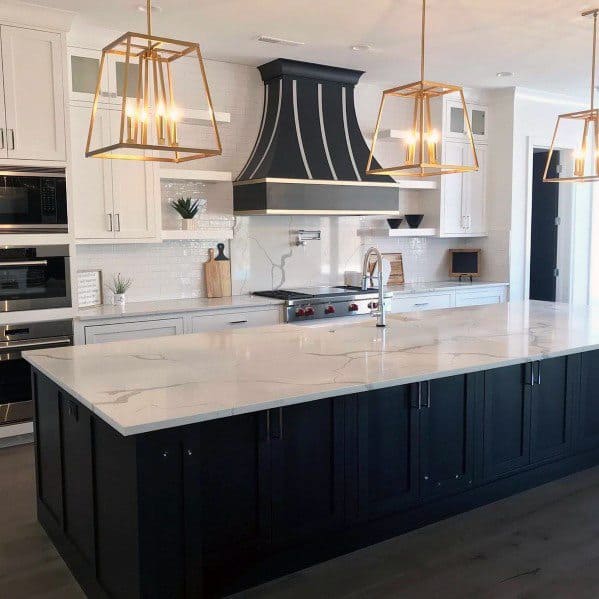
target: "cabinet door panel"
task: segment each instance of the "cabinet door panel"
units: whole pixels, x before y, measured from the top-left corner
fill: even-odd
[[[529,363],[490,370],[484,373],[484,473],[488,480],[528,465],[530,461],[530,421],[531,387],[529,383],[532,376],[532,365]]]
[[[112,185],[114,209],[114,228],[116,238],[137,239],[156,237],[156,195],[158,191],[156,163],[132,160],[112,160]],[[118,139],[118,133],[120,125],[120,111],[110,111],[111,139]]]
[[[580,353],[581,367],[581,385],[579,398],[576,446],[578,451],[585,451],[599,448],[599,350]]]
[[[469,376],[461,375],[421,383],[422,401],[423,406],[420,413],[421,465],[421,486],[423,495],[445,495],[469,488],[472,484],[474,475],[474,420],[475,398],[475,375]]]
[[[331,398],[287,407],[270,411],[273,498],[272,513],[273,541],[284,544],[320,532],[336,528],[342,524],[344,519],[344,457],[343,434],[344,398]]]
[[[474,172],[467,173],[464,177],[464,209],[467,216],[467,225],[469,234],[486,234],[487,230],[486,223],[486,182],[487,160],[487,151],[486,146],[477,146],[476,149],[479,166],[479,170]]]
[[[464,180],[464,176],[460,173],[455,173],[442,177],[441,185],[441,234],[454,235],[463,233],[463,215],[464,213],[462,204]],[[444,164],[462,165],[463,161],[463,142],[445,141],[443,144],[443,160]]]
[[[60,432],[59,389],[51,380],[36,372],[35,377],[35,392],[36,428],[38,497],[53,515],[57,523],[62,526],[63,518],[62,483],[62,457]]]
[[[204,554],[230,557],[234,554],[265,546],[270,542],[270,501],[269,492],[270,470],[270,445],[266,437],[266,412],[258,412],[206,422],[201,425],[199,439],[190,438],[190,444],[198,449],[197,471],[187,473],[186,487],[197,485],[200,491],[202,544]]]
[[[93,475],[91,428],[91,413],[62,392],[60,404],[63,446],[64,506],[65,521],[64,526],[65,533],[78,548],[90,564],[95,564],[95,543],[93,493]]]
[[[59,34],[21,28],[4,26],[1,28],[6,124],[9,131],[8,150],[8,157],[17,159],[66,161],[64,100],[63,95],[63,76],[61,54],[61,38]]]
[[[565,455],[570,451],[572,432],[572,413],[573,387],[572,362],[566,356],[544,360],[536,363],[537,381],[533,389],[532,400],[531,431],[531,462],[536,462]]]
[[[113,211],[112,190],[112,160],[85,158],[85,149],[90,121],[91,107],[72,106],[70,110],[71,124],[71,136],[72,166],[70,170],[75,218],[75,234],[77,239],[105,239],[114,237],[113,227],[110,226]],[[109,140],[109,110],[97,109],[92,147],[99,147]]]
[[[85,343],[88,344],[137,339],[176,335],[183,333],[183,318],[172,318],[170,319],[160,319],[148,321],[126,322],[114,324],[94,325],[85,327]]]
[[[417,502],[418,498],[418,448],[417,411],[411,407],[412,389],[407,385],[364,393],[357,395],[358,501],[358,513],[361,518],[374,517],[399,510]]]

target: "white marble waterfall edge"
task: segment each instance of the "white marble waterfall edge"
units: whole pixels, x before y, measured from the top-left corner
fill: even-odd
[[[599,348],[599,310],[588,307],[532,301],[389,315],[387,329],[377,329],[373,319],[341,326],[306,326],[282,325],[26,352],[24,356],[33,365],[122,434],[129,435],[334,396],[481,370]]]

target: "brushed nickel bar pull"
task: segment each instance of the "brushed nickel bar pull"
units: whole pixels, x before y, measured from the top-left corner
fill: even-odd
[[[15,266],[13,267],[32,266],[47,265],[49,261],[45,260],[31,260],[29,261],[12,261],[0,262],[0,267],[8,267]]]
[[[71,342],[70,338],[64,337],[65,338],[50,339],[44,340],[18,341],[9,341],[4,344],[0,345],[0,353],[3,351],[16,349],[29,348],[33,347],[42,346],[64,344],[70,344]]]
[[[108,231],[111,232],[113,231],[113,218],[111,213],[110,213],[106,215],[108,220],[107,227]]]
[[[537,364],[537,384],[541,385],[541,361],[538,361]]]
[[[0,131],[1,144],[0,149],[5,149],[5,132],[4,128],[1,128]]]
[[[246,319],[244,320],[231,321],[227,324],[231,325],[240,324],[244,324],[248,322],[248,320]]]
[[[14,150],[15,148],[15,134],[14,129],[10,129],[11,137],[11,148],[9,149]]]
[[[115,213],[115,230],[116,232],[120,232],[121,231],[120,220],[120,213]]]

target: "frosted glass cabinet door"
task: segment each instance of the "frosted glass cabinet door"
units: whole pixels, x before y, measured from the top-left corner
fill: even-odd
[[[97,239],[112,238],[114,233],[110,224],[113,209],[112,200],[112,161],[98,158],[86,158],[84,154],[90,120],[91,106],[70,106],[72,167],[70,173],[72,188],[72,203],[75,215],[75,235],[77,239]],[[94,129],[96,137],[94,141],[99,144],[106,142],[109,138],[109,118],[108,111],[104,109],[98,109]]]
[[[70,99],[75,100],[93,102],[97,83],[97,79],[101,60],[101,51],[78,48],[70,48],[68,59],[69,79]],[[110,98],[108,67],[103,70],[103,75],[100,87],[100,95],[99,99],[100,103],[108,103]]]
[[[61,38],[59,34],[15,27],[1,26],[0,31],[2,42],[2,57],[7,137],[7,157],[16,159],[66,161],[65,121],[63,90],[63,74],[61,56]]]

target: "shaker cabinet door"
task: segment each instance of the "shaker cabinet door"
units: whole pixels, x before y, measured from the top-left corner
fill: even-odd
[[[421,383],[420,440],[420,481],[423,497],[444,496],[470,488],[474,479],[474,417],[476,400],[475,375],[458,375]]]
[[[34,160],[66,161],[66,153],[63,72],[60,34],[21,28],[3,26],[0,30],[2,41],[2,58],[6,120],[6,142],[8,158]]]
[[[580,388],[576,429],[576,451],[586,451],[599,448],[599,350],[580,353]]]

